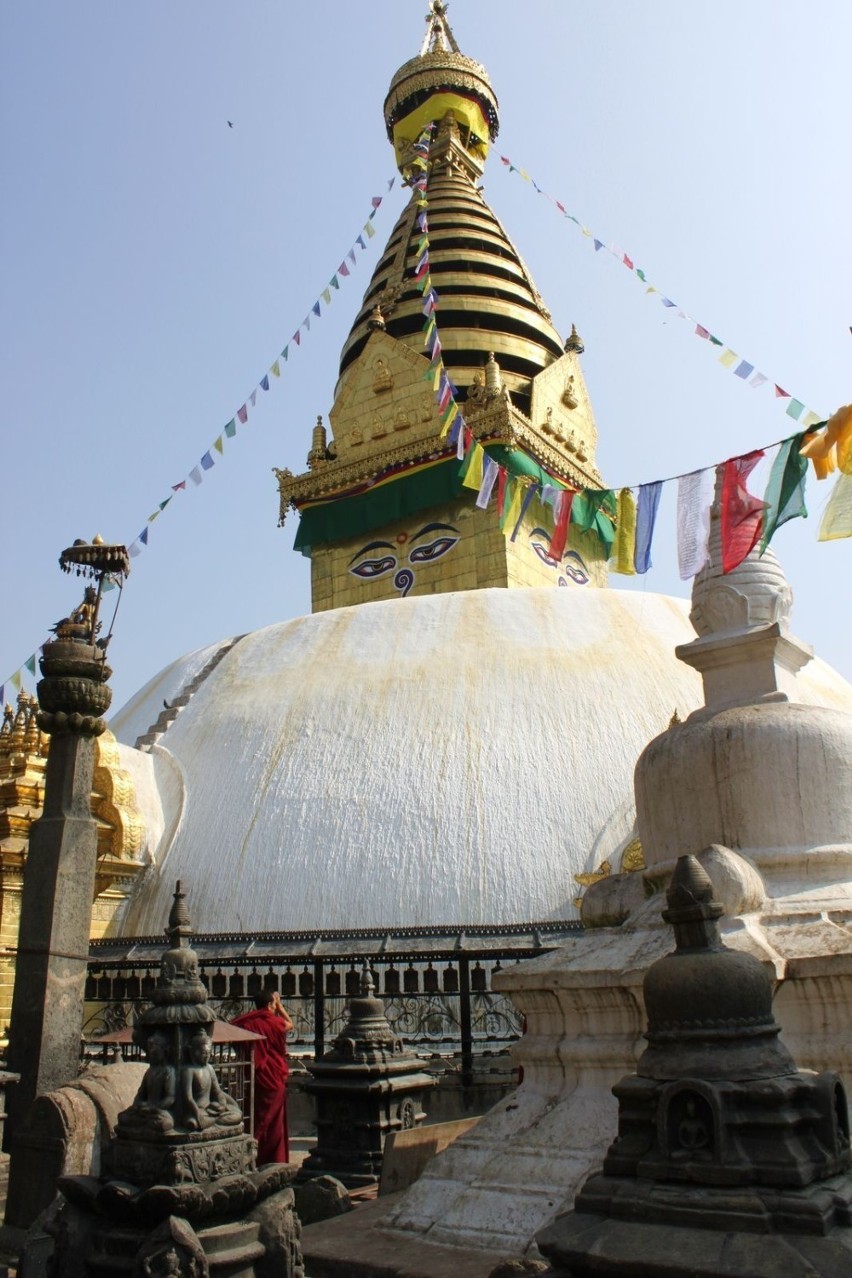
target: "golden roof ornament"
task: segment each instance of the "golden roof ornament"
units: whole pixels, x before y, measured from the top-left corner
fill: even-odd
[[[574,352],[581,355],[585,349],[584,344],[577,331],[575,324],[572,324],[571,332],[565,343],[564,348],[565,352]]]

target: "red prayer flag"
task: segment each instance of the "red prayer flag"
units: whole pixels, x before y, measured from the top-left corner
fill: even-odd
[[[724,463],[721,508],[722,567],[724,573],[729,573],[745,559],[757,542],[761,534],[765,502],[747,491],[746,482],[753,469],[763,456],[763,450],[757,450],[744,456],[730,459]]]
[[[246,424],[248,415],[248,411],[245,403],[237,412],[237,418],[242,424]]]
[[[502,518],[504,508],[507,479],[507,470],[501,466],[498,470],[497,485],[497,503],[498,517]]]
[[[627,254],[623,254],[623,263],[628,269],[633,270],[634,266],[633,261],[629,258]]]
[[[785,391],[779,386],[775,383],[775,396],[782,398],[790,398],[790,393]]]
[[[558,563],[564,554],[567,541],[569,523],[574,494],[574,491],[567,490],[561,494],[559,511],[556,521],[554,532],[551,538],[548,553],[550,558]]]

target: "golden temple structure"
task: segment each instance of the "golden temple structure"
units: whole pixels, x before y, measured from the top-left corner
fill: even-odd
[[[463,488],[455,443],[441,437],[440,412],[429,384],[422,293],[416,274],[423,247],[416,190],[397,222],[376,267],[343,350],[328,431],[319,418],[303,475],[278,470],[281,522],[291,506],[301,514],[296,547],[311,558],[313,611],[387,598],[491,587],[606,584],[607,545],[595,528],[574,523],[559,561],[549,554],[553,512],[535,499],[501,531],[495,509],[478,509],[474,493]],[[438,300],[436,317],[443,361],[471,434],[508,474],[526,482],[578,490],[603,487],[595,462],[597,430],[580,363],[584,345],[574,328],[566,341],[559,336],[527,267],[479,187],[489,144],[499,132],[498,103],[485,68],[459,51],[440,0],[433,0],[422,49],[394,74],[384,105],[385,124],[403,180],[410,184],[419,134],[431,125],[426,196],[430,272]]]

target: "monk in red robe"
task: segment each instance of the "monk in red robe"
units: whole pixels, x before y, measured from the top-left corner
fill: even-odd
[[[254,1136],[258,1143],[258,1166],[273,1163],[289,1162],[289,1145],[286,1109],[286,1084],[289,1073],[286,1048],[287,1031],[293,1028],[293,1023],[281,1002],[278,992],[266,989],[255,996],[255,1010],[236,1017],[232,1023],[241,1028],[263,1036],[254,1046]]]

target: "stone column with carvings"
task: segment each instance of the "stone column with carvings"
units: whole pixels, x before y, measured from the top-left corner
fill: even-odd
[[[121,580],[129,573],[129,561],[124,546],[107,546],[99,538],[90,543],[79,542],[61,553],[60,566],[97,582],[87,587],[82,604],[53,628],[57,637],[44,645],[40,664],[43,677],[38,685],[39,727],[51,737],[47,761],[43,815],[33,826],[23,896],[7,1065],[21,1077],[10,1097],[8,1135],[14,1142],[14,1133],[36,1096],[68,1083],[78,1073],[86,969],[97,852],[97,828],[91,812],[95,738],[105,730],[104,714],[112,701],[104,640],[99,640],[98,614],[103,583],[109,578]]]

